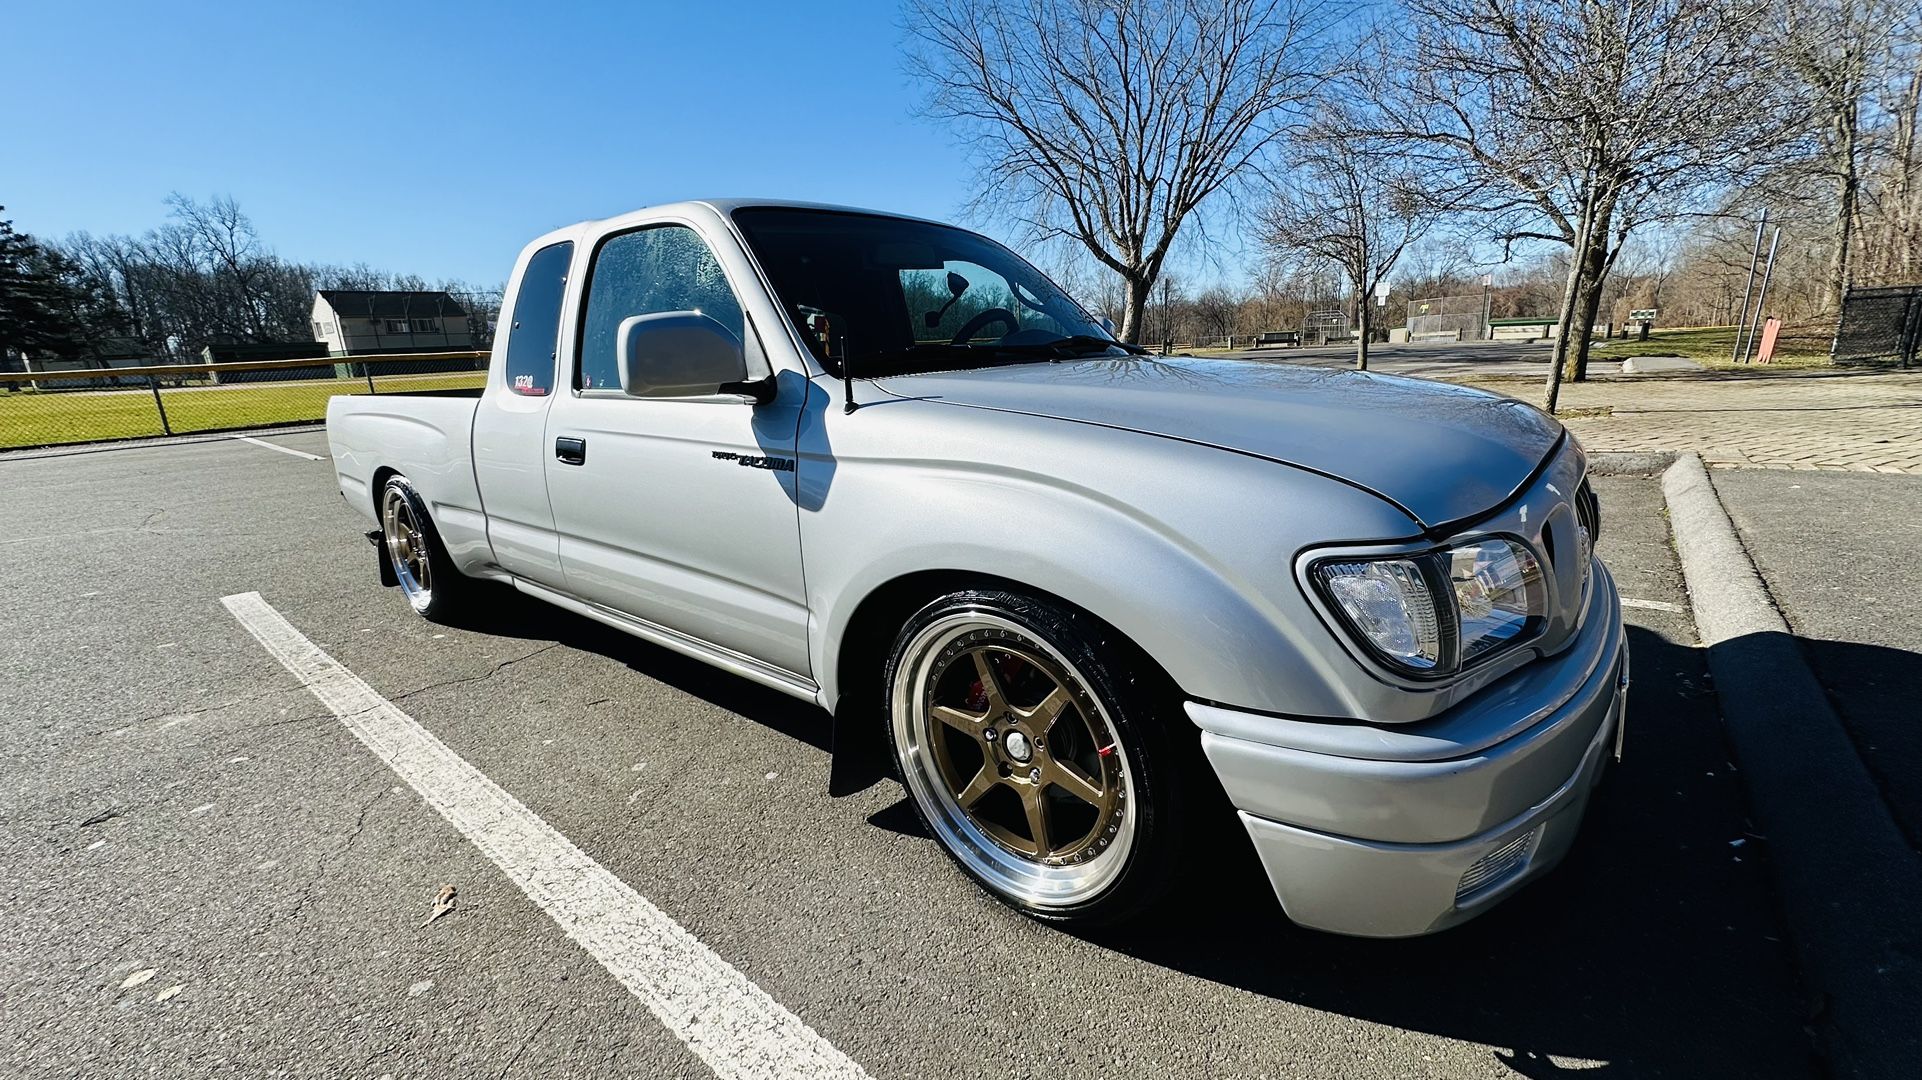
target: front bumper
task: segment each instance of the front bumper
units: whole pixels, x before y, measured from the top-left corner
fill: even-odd
[[[1398,726],[1292,720],[1190,702],[1186,711],[1203,731],[1203,747],[1253,842],[1285,912],[1297,924],[1337,933],[1379,937],[1414,936],[1443,929],[1477,915],[1560,861],[1578,831],[1591,788],[1620,741],[1628,663],[1618,596],[1610,576],[1598,563],[1590,609],[1576,641],[1557,657],[1526,666],[1436,719]]]

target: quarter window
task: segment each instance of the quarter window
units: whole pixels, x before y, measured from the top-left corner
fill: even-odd
[[[530,396],[546,396],[553,388],[560,314],[573,247],[572,242],[560,242],[540,249],[530,259],[519,286],[512,311],[513,318],[508,337],[505,375],[508,388],[515,393]]]
[[[675,224],[649,227],[611,237],[598,250],[591,270],[582,327],[577,386],[582,389],[619,388],[617,335],[620,324],[631,316],[680,311],[697,311],[714,319],[738,338],[744,338],[744,319],[741,306],[710,249],[693,229]]]

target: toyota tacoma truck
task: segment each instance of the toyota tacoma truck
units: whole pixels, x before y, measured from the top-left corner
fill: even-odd
[[[332,398],[326,424],[341,493],[372,525],[382,573],[422,616],[441,620],[497,583],[823,707],[837,756],[871,738],[935,840],[967,875],[1005,902],[1048,922],[1108,921],[1139,914],[1183,874],[1186,857],[1239,819],[1289,919],[1328,932],[1383,937],[1427,934],[1475,916],[1556,864],[1570,847],[1605,760],[1618,751],[1628,667],[1617,589],[1593,550],[1600,519],[1583,449],[1555,420],[1528,404],[1472,389],[1344,369],[1144,355],[1010,249],[971,232],[926,220],[810,204],[717,200],[671,204],[557,230],[527,245],[512,273],[483,391]]]

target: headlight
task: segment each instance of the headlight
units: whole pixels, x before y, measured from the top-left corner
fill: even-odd
[[[1509,541],[1494,538],[1443,552],[1449,561],[1449,575],[1459,620],[1459,664],[1463,666],[1521,636],[1546,612],[1539,564],[1529,550]]]
[[[1528,548],[1507,539],[1491,538],[1420,555],[1373,559],[1336,559],[1315,564],[1312,576],[1349,629],[1383,664],[1417,678],[1448,675],[1528,635],[1539,625],[1547,606],[1540,564]]]
[[[1434,591],[1419,560],[1385,559],[1365,561],[1324,563],[1316,569],[1326,591],[1358,634],[1391,664],[1421,672],[1431,672],[1442,665],[1445,650]]]

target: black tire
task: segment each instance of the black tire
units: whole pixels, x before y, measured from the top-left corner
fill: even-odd
[[[433,622],[446,622],[465,610],[478,583],[462,575],[454,566],[434,526],[423,501],[404,475],[394,474],[385,483],[378,506],[383,556],[397,577],[403,595],[418,614]]]
[[[1098,620],[1059,602],[995,588],[950,593],[921,609],[907,621],[891,649],[885,673],[888,728],[894,759],[920,821],[958,866],[995,897],[1042,922],[1090,925],[1126,921],[1153,907],[1176,880],[1190,798],[1185,754],[1174,733],[1186,733],[1174,693],[1135,647]],[[1013,821],[1001,787],[1012,789],[1023,821]],[[1092,813],[1093,832],[1078,836],[1085,813]],[[1060,832],[1077,836],[1056,849],[1057,822]],[[1035,718],[1063,699],[1044,725]]]

